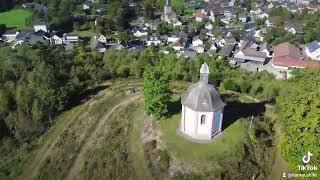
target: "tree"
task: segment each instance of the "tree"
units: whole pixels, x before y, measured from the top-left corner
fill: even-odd
[[[145,101],[145,109],[147,113],[159,118],[165,115],[168,111],[167,107],[170,98],[169,94],[168,83],[168,78],[160,69],[152,68],[150,69],[145,71],[144,74],[144,90],[143,90]]]
[[[295,167],[302,164],[301,158],[309,151],[313,153],[314,157],[319,157],[320,153],[320,146],[319,142],[320,136],[319,132],[320,130],[320,115],[319,117],[320,109],[320,69],[309,69],[308,70],[304,70],[303,75],[298,77],[294,77],[290,82],[290,86],[286,86],[277,99],[277,104],[279,108],[280,121],[283,134],[281,137],[281,151],[284,157],[292,167]],[[320,158],[312,158],[312,165],[320,166]]]
[[[144,17],[148,20],[152,19],[154,16],[154,9],[153,4],[151,0],[144,0],[143,4],[144,8]]]

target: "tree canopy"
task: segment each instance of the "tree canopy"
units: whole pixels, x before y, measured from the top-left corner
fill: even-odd
[[[319,132],[320,130],[320,87],[320,69],[314,69],[312,70],[305,70],[297,76],[290,80],[289,84],[277,99],[277,104],[279,108],[279,116],[283,134],[281,138],[282,147],[282,153],[291,166],[302,165],[302,158],[309,150],[315,157],[319,157],[320,153],[320,146],[319,142],[320,136]],[[312,158],[312,165],[320,166],[320,162],[319,158]]]
[[[168,111],[168,103],[170,98],[168,85],[169,81],[168,76],[159,69],[157,68],[153,68],[146,70],[144,73],[144,88],[143,90],[145,102],[145,109],[147,113],[159,118],[165,115]]]

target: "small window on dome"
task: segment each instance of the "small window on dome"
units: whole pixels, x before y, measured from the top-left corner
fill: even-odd
[[[205,124],[206,117],[207,116],[203,115],[201,117],[201,124]]]

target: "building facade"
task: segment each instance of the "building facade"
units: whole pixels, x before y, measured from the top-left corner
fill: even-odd
[[[216,87],[208,83],[209,74],[210,74],[208,65],[205,62],[200,69],[200,80],[196,83],[190,86],[187,91],[182,97],[181,104],[182,102],[182,115],[179,127],[179,131],[184,135],[190,138],[197,140],[209,140],[222,132],[223,114],[225,103],[221,99],[220,95]]]

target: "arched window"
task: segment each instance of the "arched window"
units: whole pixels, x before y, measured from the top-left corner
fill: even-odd
[[[201,115],[201,124],[205,124],[206,119],[206,115]]]

